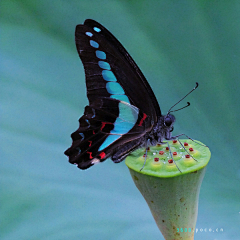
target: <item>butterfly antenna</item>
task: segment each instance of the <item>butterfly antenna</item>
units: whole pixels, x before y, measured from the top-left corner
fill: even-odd
[[[167,113],[167,115],[171,112],[179,111],[180,110],[189,106],[190,104],[188,101],[186,106],[176,110],[172,111],[170,110],[178,104],[184,99],[192,92],[199,86],[198,82],[196,82],[196,86],[182,98],[176,103],[171,107]]]
[[[171,111],[168,111],[168,113],[175,112],[183,109],[189,106],[190,106],[190,102],[187,102],[187,105],[179,109]]]

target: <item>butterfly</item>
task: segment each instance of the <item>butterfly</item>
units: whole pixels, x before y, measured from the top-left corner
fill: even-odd
[[[83,25],[76,25],[75,35],[75,39],[77,50],[84,67],[86,80],[87,96],[89,101],[89,105],[85,107],[84,114],[79,120],[79,128],[71,134],[72,144],[64,153],[69,157],[69,162],[76,165],[81,169],[86,169],[95,164],[110,158],[116,163],[123,161],[128,154],[140,147],[145,147],[162,143],[164,139],[169,140],[177,138],[172,135],[175,119],[174,115],[170,114],[172,107],[166,115],[162,115],[158,102],[149,84],[139,68],[129,54],[118,40],[104,27],[99,23],[90,19],[86,19]],[[197,85],[191,92],[199,85]]]

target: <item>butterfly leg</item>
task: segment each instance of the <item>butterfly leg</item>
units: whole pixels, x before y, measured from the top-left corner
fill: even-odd
[[[170,140],[175,139],[180,143],[183,148],[187,153],[189,155],[196,161],[197,161],[189,152],[184,146],[181,142],[178,137],[180,136],[184,136],[196,143],[197,143],[203,146],[207,147],[208,146],[199,143],[194,140],[185,134],[180,134],[176,136],[172,136],[171,138],[165,140]],[[171,151],[169,147],[169,149],[171,155]],[[166,143],[168,144],[167,141]],[[173,161],[175,162],[174,159]]]
[[[145,154],[145,158],[144,163],[141,169],[140,170],[141,172],[144,167],[146,163],[147,154],[148,148],[149,144],[150,146],[149,140],[146,140],[145,143],[146,150]]]
[[[174,163],[180,172],[182,173],[178,166],[173,158],[172,152],[170,148],[170,146],[168,142],[166,142],[168,146],[170,155]]]
[[[147,149],[146,147],[145,158],[144,163],[140,170],[141,172],[144,167],[146,163],[147,153]]]
[[[178,170],[182,173],[178,166],[173,158],[172,152],[170,148],[170,146],[168,142],[161,142],[161,144],[167,144],[168,146],[170,155],[172,159]],[[171,138],[171,140],[174,139],[176,139],[176,137],[172,137],[174,138]],[[168,140],[170,139],[165,139]]]
[[[174,138],[178,140],[179,142],[178,137],[183,136],[184,136],[196,143],[202,146],[207,147],[209,147],[196,141],[190,137],[185,134],[180,134],[174,137]]]
[[[183,148],[188,154],[189,155],[196,161],[198,162],[189,152],[184,146],[180,140],[176,137],[177,140]],[[194,142],[195,142],[195,141],[194,140]]]

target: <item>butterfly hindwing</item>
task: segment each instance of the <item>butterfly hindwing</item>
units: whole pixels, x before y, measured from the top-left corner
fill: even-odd
[[[100,162],[113,155],[118,150],[118,146],[125,145],[131,138],[131,141],[138,139],[141,134],[143,135],[146,131],[147,120],[144,114],[135,107],[127,103],[110,98],[102,98],[88,106],[86,105],[84,115],[79,120],[80,125],[78,130],[71,134],[73,141],[72,146],[64,153],[69,156],[69,161],[78,165],[81,169],[85,169],[98,162]],[[117,155],[123,155],[123,152]],[[118,162],[117,158],[114,162]]]

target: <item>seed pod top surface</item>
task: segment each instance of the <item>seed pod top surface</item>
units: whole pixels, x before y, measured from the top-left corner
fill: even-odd
[[[125,164],[130,168],[134,170],[143,174],[159,177],[173,177],[192,172],[194,172],[203,168],[207,165],[210,159],[211,155],[209,148],[202,143],[198,141],[193,141],[189,139],[184,139],[180,140],[180,142],[176,140],[166,141],[169,144],[159,144],[155,146],[148,147],[146,156],[146,149],[144,148],[138,149],[130,154],[126,159]],[[146,157],[146,162],[144,166],[145,160],[145,155]]]

